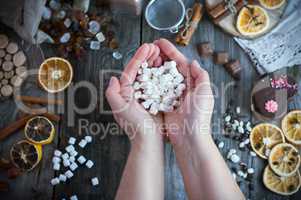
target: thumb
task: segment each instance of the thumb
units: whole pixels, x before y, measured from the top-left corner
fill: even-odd
[[[109,85],[106,91],[106,97],[108,101],[109,105],[110,103],[111,108],[114,113],[119,112],[124,108],[126,103],[120,94],[120,84],[119,80],[115,77],[113,77],[115,76],[111,77]]]

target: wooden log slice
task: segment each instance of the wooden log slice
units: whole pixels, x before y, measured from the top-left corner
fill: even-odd
[[[0,34],[0,48],[3,49],[7,47],[9,41],[7,36],[3,34]]]
[[[6,53],[5,50],[1,49],[0,50],[0,58],[1,58],[5,57]]]
[[[23,65],[23,63],[24,65],[26,61],[26,57],[23,51],[20,51],[13,56],[13,61],[14,65],[18,67]]]
[[[1,66],[3,61],[1,57],[0,60],[0,66]]]
[[[11,84],[15,87],[20,87],[23,82],[23,79],[20,77],[16,75],[12,77],[11,80]]]
[[[12,70],[13,71],[5,72],[4,75],[5,79],[11,79],[14,75],[14,71]]]
[[[12,86],[8,85],[6,85],[1,88],[1,92],[2,96],[7,97],[11,96],[13,94],[13,90]]]
[[[2,65],[2,69],[5,71],[9,71],[13,70],[14,64],[10,61],[4,61]]]
[[[1,70],[0,72],[0,80],[2,80],[4,76],[4,74]]]
[[[21,77],[26,77],[27,73],[27,68],[24,66],[19,66],[21,67],[17,67],[15,70],[17,75],[19,75]]]
[[[6,79],[3,79],[1,82],[2,85],[6,85],[10,82]]]
[[[18,49],[19,49],[17,44],[13,42],[11,42],[7,45],[6,50],[7,52],[11,54],[13,54],[17,53]]]
[[[13,60],[12,59],[12,55],[10,54],[6,54],[4,58],[4,60],[9,61]]]

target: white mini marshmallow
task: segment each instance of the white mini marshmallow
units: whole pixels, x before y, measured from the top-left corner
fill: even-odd
[[[91,182],[93,186],[95,186],[99,185],[99,181],[97,177],[95,177],[91,179]]]
[[[71,163],[70,162],[68,159],[64,160],[63,163],[64,167],[69,167]]]
[[[84,139],[88,142],[86,143],[91,143],[92,141],[92,136],[85,136],[85,138]]]
[[[75,162],[76,158],[75,160],[75,156],[71,156],[69,159],[70,162]]]
[[[66,147],[65,150],[69,153],[75,150],[74,146],[72,145],[70,145]]]
[[[77,160],[80,164],[84,164],[86,162],[86,158],[84,156],[80,156]]]
[[[147,68],[148,67],[148,63],[147,62],[143,62],[141,66],[143,68]]]
[[[61,159],[60,158],[55,156],[55,158],[54,156],[52,160],[53,164],[60,163],[61,161]]]
[[[87,141],[85,140],[81,140],[79,144],[80,147],[83,148],[87,145]]]
[[[78,200],[77,196],[75,195],[74,195],[70,197],[70,200]]]
[[[65,176],[70,179],[71,178],[74,176],[73,172],[69,170],[65,172]]]
[[[54,154],[56,157],[60,157],[62,154],[63,153],[59,150],[56,150],[55,149]]]
[[[92,168],[94,164],[93,161],[89,160],[86,162],[86,166],[89,168]]]
[[[59,178],[53,178],[51,181],[51,185],[55,186],[56,185],[60,183],[60,182]]]
[[[71,171],[75,171],[78,167],[78,166],[74,161],[69,167]]]
[[[72,137],[70,137],[68,143],[72,145],[74,145],[76,141],[76,138]]]
[[[67,160],[69,158],[69,154],[68,153],[64,153],[61,157],[64,159],[62,160]]]
[[[59,180],[63,182],[66,182],[67,178],[66,175],[62,174],[59,175]]]
[[[70,157],[74,157],[78,155],[78,153],[75,149],[74,151],[72,151],[68,154],[70,154]]]
[[[59,171],[60,169],[60,164],[59,163],[55,163],[53,166],[53,168],[55,171]]]

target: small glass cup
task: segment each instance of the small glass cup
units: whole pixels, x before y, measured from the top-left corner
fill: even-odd
[[[169,31],[172,33],[177,33],[181,24],[183,21],[185,17],[185,6],[182,0],[151,0],[148,4],[145,11],[145,17],[148,24],[154,29],[161,31]]]

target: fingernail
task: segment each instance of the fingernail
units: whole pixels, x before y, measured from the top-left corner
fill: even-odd
[[[110,87],[113,83],[114,79],[113,75],[110,79],[109,85]]]

